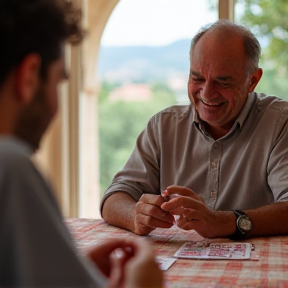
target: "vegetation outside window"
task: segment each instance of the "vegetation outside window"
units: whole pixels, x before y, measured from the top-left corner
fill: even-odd
[[[205,24],[216,21],[218,17],[217,0],[208,0],[199,2],[195,6],[195,1],[189,0],[120,0],[110,20],[116,19],[121,12],[129,23],[124,29],[120,30],[121,23],[119,19],[115,24],[122,38],[128,34],[132,35],[128,40],[145,37],[149,40],[149,44],[125,45],[102,46],[100,51],[98,69],[101,87],[98,105],[99,123],[100,169],[100,176],[101,194],[107,189],[115,173],[120,170],[131,153],[138,135],[145,127],[150,117],[159,111],[171,105],[188,103],[187,86],[189,71],[189,52],[191,39],[200,27]],[[124,7],[129,1],[130,13],[124,14]],[[165,35],[176,35],[173,39],[165,43]],[[157,32],[156,44],[150,43]],[[107,31],[115,36],[107,23]],[[151,30],[147,31],[147,25],[151,25]],[[190,33],[184,36],[184,30]],[[146,15],[144,9],[148,11]]]
[[[236,22],[247,25],[257,37],[262,47],[262,56],[260,60],[260,67],[262,67],[264,71],[262,79],[256,88],[257,92],[263,92],[270,95],[275,95],[288,101],[288,80],[287,82],[288,73],[288,0],[282,0],[272,1],[270,0],[237,0],[235,7]]]

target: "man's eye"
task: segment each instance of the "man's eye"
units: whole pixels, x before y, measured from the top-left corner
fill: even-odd
[[[224,88],[228,88],[232,85],[229,83],[219,83],[220,86]]]
[[[193,82],[197,83],[201,83],[205,81],[205,79],[201,78],[192,78]]]

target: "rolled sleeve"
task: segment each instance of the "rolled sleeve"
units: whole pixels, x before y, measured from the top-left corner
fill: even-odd
[[[160,194],[159,181],[160,176],[159,169],[159,151],[156,128],[155,126],[157,122],[155,119],[156,115],[151,118],[146,128],[139,136],[137,140],[136,145],[130,157],[121,171],[116,174],[109,188],[105,192],[101,200],[100,209],[102,211],[103,204],[108,197],[117,192],[123,192],[128,194],[137,202],[143,194]]]
[[[288,110],[279,113],[279,120],[277,124],[279,128],[275,128],[276,134],[274,134],[275,139],[274,142],[275,144],[271,152],[268,164],[268,183],[270,187],[274,197],[274,202],[283,202],[288,200],[288,127],[287,118]]]

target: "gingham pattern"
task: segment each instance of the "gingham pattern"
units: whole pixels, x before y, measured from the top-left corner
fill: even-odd
[[[226,288],[231,287],[236,288],[251,287],[288,288],[288,236],[270,237],[250,239],[249,242],[255,245],[254,258],[260,257],[258,261],[248,260],[209,260],[179,259],[164,273],[168,288]],[[92,247],[97,243],[108,238],[115,237],[135,237],[135,234],[109,225],[102,220],[69,218],[65,220],[79,250],[83,253]],[[174,226],[169,229],[156,229],[145,237],[151,240],[155,249],[160,256],[172,257],[177,250],[187,241],[200,241],[205,240],[193,231],[183,231]],[[227,242],[227,239],[215,239],[212,241],[218,241]]]

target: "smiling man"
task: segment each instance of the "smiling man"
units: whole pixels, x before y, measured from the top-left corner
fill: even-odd
[[[170,228],[174,222],[174,216],[178,215],[177,225],[186,230],[194,229],[203,236],[208,238],[227,237],[234,239],[244,239],[258,236],[287,234],[288,201],[288,103],[278,98],[253,92],[262,75],[262,70],[258,66],[261,48],[255,36],[246,28],[227,21],[219,21],[201,29],[192,41],[190,53],[190,72],[188,86],[190,105],[169,107],[151,118],[146,128],[139,136],[134,151],[122,170],[115,176],[111,185],[104,194],[101,207],[103,218],[109,223],[132,231],[137,234],[146,235],[156,228]]]
[[[248,93],[252,92],[262,76],[262,70],[258,68],[257,63],[250,64],[247,55],[250,51],[245,52],[245,45],[243,36],[233,33],[230,26],[223,26],[220,30],[212,29],[206,32],[198,41],[194,40],[193,46],[195,45],[191,51],[191,65],[189,83],[188,87],[190,100],[194,105],[199,116],[204,125],[207,132],[216,140],[229,132],[247,100]],[[260,49],[255,41],[255,49]]]

